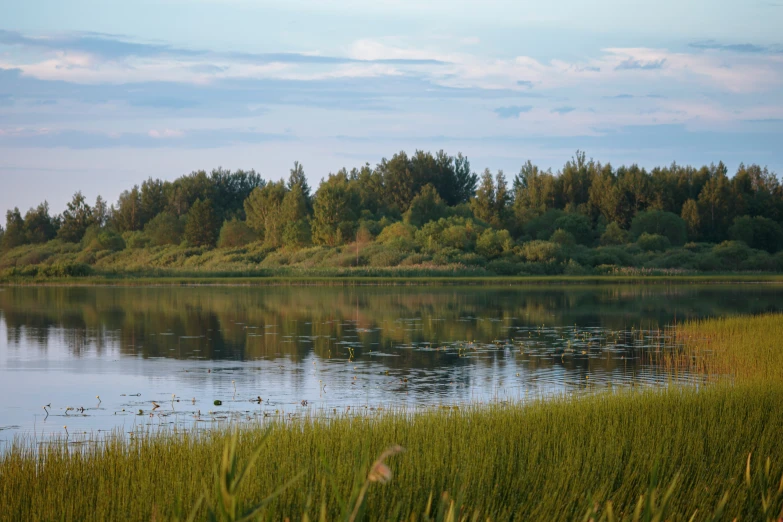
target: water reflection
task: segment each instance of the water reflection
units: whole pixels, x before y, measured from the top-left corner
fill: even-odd
[[[471,401],[514,400],[551,393],[582,392],[619,386],[664,384],[673,379],[690,379],[689,375],[670,376],[645,357],[650,348],[662,344],[669,333],[666,327],[688,318],[781,310],[780,286],[695,286],[655,285],[637,286],[496,288],[304,287],[149,287],[131,288],[51,287],[7,288],[0,292],[0,391],[6,399],[0,406],[0,439],[21,430],[62,428],[61,416],[87,430],[161,422],[185,424],[225,418],[229,411],[249,418],[293,414],[304,409],[342,410],[348,407],[413,406]],[[52,402],[48,419],[41,406]],[[89,404],[97,394],[103,399],[97,406]],[[78,417],[69,407],[86,409]]]

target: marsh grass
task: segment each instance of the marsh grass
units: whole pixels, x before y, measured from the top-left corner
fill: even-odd
[[[704,375],[712,379],[727,379],[740,382],[749,381],[783,382],[783,313],[771,313],[752,317],[744,316],[721,318],[714,318],[687,322],[672,331],[673,348],[661,350],[655,362],[673,374],[687,372]]]
[[[609,499],[618,518],[631,517],[640,498],[654,484],[664,487],[681,477],[667,502],[668,520],[688,520],[697,509],[707,521],[726,495],[725,513],[742,514],[746,520],[762,520],[759,492],[744,485],[745,462],[749,453],[770,461],[769,477],[780,477],[783,472],[783,449],[779,441],[783,428],[783,385],[755,382],[734,387],[719,383],[700,391],[692,388],[595,395],[575,400],[561,399],[530,404],[437,410],[412,416],[398,411],[372,418],[362,416],[270,422],[267,427],[240,430],[235,451],[238,462],[247,462],[258,448],[258,457],[236,492],[236,512],[245,512],[302,472],[302,477],[263,507],[261,519],[343,519],[346,503],[366,479],[370,464],[384,449],[399,444],[408,450],[386,463],[395,477],[387,485],[374,484],[367,490],[362,509],[368,519],[397,519],[447,513],[453,501],[462,515],[479,513],[482,520],[580,520],[594,505],[602,515]],[[18,439],[0,457],[0,520],[114,520],[168,520],[189,512],[203,494],[205,500],[195,519],[205,519],[209,509],[218,510],[219,488],[214,478],[232,433],[229,429],[153,434],[128,440],[117,436],[90,448],[57,444],[35,445],[33,439]],[[780,495],[771,499],[773,512],[782,509]]]
[[[783,353],[781,346],[783,316],[773,315],[692,322],[679,326],[675,335],[682,358],[671,360],[672,370],[683,367],[731,377],[708,385],[600,393],[577,398],[559,398],[529,403],[436,409],[412,414],[401,409],[376,416],[307,417],[294,420],[272,419],[263,426],[231,429],[150,432],[128,439],[118,435],[90,445],[62,439],[42,444],[31,438],[18,438],[0,456],[0,520],[221,520],[217,513],[252,514],[257,520],[415,520],[515,520],[656,521],[779,520],[783,515]],[[407,449],[379,467],[376,457],[397,444]]]

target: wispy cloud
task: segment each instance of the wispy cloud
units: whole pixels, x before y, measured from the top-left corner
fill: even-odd
[[[653,60],[647,61],[630,58],[628,58],[616,66],[614,70],[655,70],[662,69],[666,61],[666,57],[658,60]]]
[[[738,53],[783,53],[783,46],[779,45],[760,45],[748,43],[740,43],[730,44],[720,43],[713,40],[694,42],[688,45],[689,47],[702,50],[709,50],[724,51]]]
[[[561,106],[563,107],[559,107],[551,109],[551,112],[554,113],[562,115],[567,114],[577,109],[575,107],[567,106]]]
[[[519,117],[520,114],[530,112],[534,108],[530,105],[525,106],[513,106],[499,107],[493,110],[499,117],[504,119],[515,118]]]
[[[193,130],[153,129],[146,132],[101,132],[70,129],[55,130],[44,128],[37,129],[15,129],[0,131],[0,147],[54,148],[59,147],[74,149],[139,148],[152,148],[169,147],[190,149],[195,148],[215,148],[241,144],[250,144],[274,141],[290,141],[296,138],[290,135],[265,133],[252,130],[228,129]]]
[[[258,64],[280,63],[329,65],[359,63],[378,63],[408,65],[432,65],[442,63],[438,60],[423,58],[395,57],[372,59],[322,55],[315,53],[280,52],[276,53],[218,52],[200,49],[188,49],[161,43],[152,43],[138,42],[113,35],[97,33],[74,33],[36,37],[29,36],[16,31],[0,30],[0,44],[54,52],[74,52],[86,54],[102,60],[117,60],[129,58],[174,58],[187,60],[204,59],[228,59],[235,62]]]

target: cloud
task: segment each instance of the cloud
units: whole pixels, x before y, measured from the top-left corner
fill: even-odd
[[[566,106],[561,106],[563,107],[552,108],[550,112],[562,115],[569,113],[577,109],[574,108],[576,107]]]
[[[493,110],[500,118],[507,119],[514,118],[518,118],[520,114],[525,113],[531,111],[533,107],[529,105],[525,106],[515,106],[499,107]]]
[[[524,80],[517,80],[516,84],[519,86],[525,87],[527,88],[531,88],[533,87],[533,83],[532,81]]]
[[[149,148],[172,147],[188,149],[216,148],[240,144],[254,144],[275,141],[290,141],[296,138],[289,135],[258,132],[254,130],[228,129],[197,129],[184,131],[167,129],[149,131],[145,133],[131,132],[102,132],[71,129],[54,130],[45,128],[37,129],[18,129],[0,132],[0,147],[58,148],[79,149],[136,148]]]
[[[285,63],[290,64],[313,64],[328,65],[358,63],[375,63],[417,65],[434,65],[442,62],[433,59],[401,56],[375,59],[368,59],[334,56],[327,56],[314,53],[299,53],[291,52],[269,53],[219,52],[200,49],[188,49],[160,43],[150,43],[136,42],[113,35],[98,33],[71,33],[63,35],[50,35],[42,37],[31,37],[15,31],[0,30],[0,44],[60,53],[64,52],[83,53],[102,60],[120,60],[132,58],[174,58],[182,60],[209,59],[221,58],[237,62],[256,64]]]
[[[655,70],[662,69],[666,62],[666,58],[655,60],[646,61],[628,58],[615,67],[615,70]]]
[[[182,131],[169,129],[157,130],[153,129],[148,131],[148,135],[153,138],[160,139],[174,138],[178,138],[184,136],[184,134]]]
[[[738,53],[779,53],[783,52],[783,46],[764,46],[750,43],[728,44],[720,43],[712,40],[689,43],[689,47],[702,50],[709,50],[724,51]]]

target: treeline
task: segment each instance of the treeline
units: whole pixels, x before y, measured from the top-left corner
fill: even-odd
[[[302,165],[296,162],[286,178],[269,182],[254,171],[199,171],[170,182],[151,178],[124,192],[112,206],[99,196],[91,206],[78,191],[61,215],[53,215],[45,202],[22,215],[18,208],[7,213],[5,229],[0,228],[0,249],[7,251],[22,245],[45,243],[52,240],[79,244],[83,250],[112,251],[174,245],[208,248],[235,248],[257,242],[269,250],[293,251],[312,246],[337,247],[341,245],[379,243],[396,252],[436,253],[444,250],[476,254],[487,260],[514,256],[521,261],[537,261],[530,249],[593,248],[633,244],[643,251],[666,251],[688,245],[721,244],[727,241],[741,242],[747,248],[772,254],[783,248],[783,188],[775,175],[758,165],[740,166],[731,178],[723,162],[697,168],[674,164],[647,170],[636,165],[617,167],[588,159],[580,151],[557,172],[544,171],[528,161],[510,181],[502,171],[474,173],[466,156],[416,151],[411,157],[402,151],[376,165],[339,171],[322,180],[315,193],[311,192]],[[388,255],[390,267],[396,256]]]

